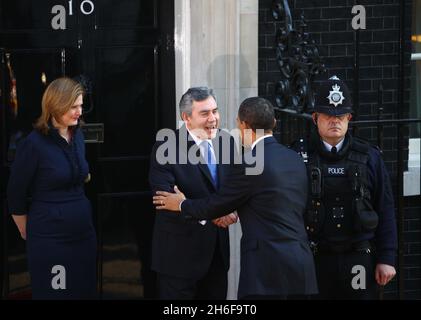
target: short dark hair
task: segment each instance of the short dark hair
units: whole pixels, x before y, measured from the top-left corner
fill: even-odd
[[[180,100],[179,106],[180,112],[180,116],[184,112],[190,116],[191,116],[192,112],[192,106],[194,101],[202,101],[208,99],[210,96],[214,98],[216,102],[216,97],[213,91],[213,89],[206,87],[192,87],[187,90],[183,95]]]
[[[251,97],[244,100],[241,104],[239,108],[238,115],[239,120],[247,123],[251,128],[254,132],[258,129],[262,129],[266,131],[272,130],[274,127],[274,123],[275,115],[273,106],[270,101],[264,98],[258,97]]]

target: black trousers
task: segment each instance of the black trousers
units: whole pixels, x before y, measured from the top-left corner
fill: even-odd
[[[377,283],[375,279],[375,266],[376,268],[375,255],[373,252],[359,251],[354,252],[330,254],[316,254],[315,259],[316,272],[319,290],[319,294],[315,299],[342,300],[376,300],[379,296]]]
[[[211,264],[208,271],[202,279],[182,278],[158,273],[157,280],[159,299],[168,300],[225,300],[227,293],[227,271],[224,265],[222,255],[220,251],[219,243],[217,243]]]

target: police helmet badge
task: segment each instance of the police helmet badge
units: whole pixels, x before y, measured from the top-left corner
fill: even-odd
[[[332,86],[333,91],[329,91],[329,96],[327,97],[329,100],[329,104],[333,104],[336,108],[338,106],[336,105],[342,104],[342,103],[345,98],[343,95],[343,92],[339,90],[340,88],[341,87],[336,84]]]
[[[352,107],[352,98],[349,89],[344,81],[340,80],[337,76],[333,76],[328,79],[321,81],[316,91],[315,102],[315,106],[312,112],[316,112],[323,113],[336,116],[344,114],[353,112]]]

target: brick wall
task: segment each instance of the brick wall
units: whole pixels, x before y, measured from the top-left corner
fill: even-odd
[[[405,1],[405,57],[404,104],[399,106],[399,52],[400,44],[399,19],[400,7],[399,0],[361,0],[358,2],[366,8],[367,22],[366,30],[360,30],[359,108],[357,120],[375,119],[378,108],[378,89],[381,82],[383,86],[383,119],[397,119],[399,107],[404,117],[408,117],[409,107],[411,35],[412,1]],[[288,0],[294,22],[303,12],[308,24],[308,31],[316,42],[327,70],[327,76],[336,75],[346,82],[352,91],[354,75],[354,31],[351,25],[352,16],[351,9],[356,3],[352,0]],[[405,283],[405,299],[421,298],[421,232],[420,228],[421,202],[419,197],[405,198],[405,218],[403,238],[405,242],[405,261],[404,265]],[[276,64],[274,46],[276,30],[282,22],[275,22],[272,16],[272,0],[259,0],[259,95],[273,99],[275,84],[281,77]],[[385,162],[391,176],[396,195],[397,167],[397,130],[395,126],[384,126],[383,150]],[[358,135],[376,143],[377,135],[377,128],[373,126],[358,129]],[[394,280],[386,289],[385,298],[397,298],[397,284]],[[407,157],[407,146],[399,149]],[[405,136],[409,128],[404,128]]]

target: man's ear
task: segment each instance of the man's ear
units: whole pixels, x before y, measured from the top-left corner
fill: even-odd
[[[352,118],[352,114],[349,114],[348,119],[349,122]]]
[[[183,121],[187,121],[188,120],[188,116],[186,112],[182,112],[181,117]]]
[[[251,129],[251,126],[245,121],[243,121],[243,123],[245,127],[245,129]]]
[[[317,127],[317,122],[318,114],[316,112],[312,113],[313,124],[314,123]]]

